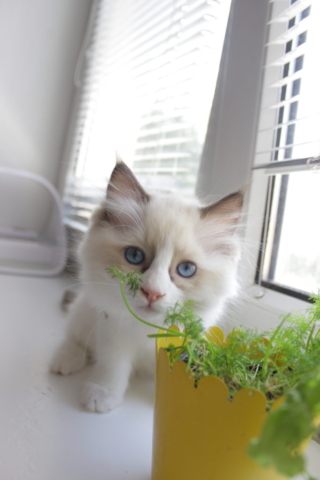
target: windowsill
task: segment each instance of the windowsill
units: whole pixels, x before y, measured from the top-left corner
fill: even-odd
[[[291,296],[283,294],[273,290],[263,287],[259,287],[258,285],[254,285],[249,289],[250,303],[263,308],[273,314],[277,315],[281,315],[289,312],[295,310],[305,310],[310,307],[309,303]],[[261,292],[263,292],[263,296],[256,298],[255,296]]]
[[[60,302],[64,290],[74,283],[74,279],[65,277],[45,278],[36,278],[0,275],[1,304],[2,308],[1,338],[5,340],[0,351],[2,406],[0,413],[1,434],[0,439],[0,449],[2,453],[1,473],[3,478],[19,480],[86,480],[90,478],[120,480],[150,480],[152,440],[153,387],[151,383],[138,378],[132,383],[123,405],[109,414],[91,414],[80,409],[78,401],[79,388],[86,375],[86,371],[65,378],[48,373],[48,363],[64,332],[66,320],[60,309]],[[312,441],[307,450],[309,467],[314,476],[320,470],[320,446]]]
[[[60,309],[60,303],[64,290],[76,281],[65,277],[39,278],[0,275],[0,282],[2,317],[0,334],[3,340],[0,352],[0,381],[1,399],[0,424],[1,478],[20,480],[86,480],[90,479],[131,480],[150,480],[152,440],[153,406],[153,384],[142,379],[134,379],[123,405],[108,414],[93,414],[83,411],[79,405],[79,390],[88,372],[84,371],[69,377],[63,377],[49,373],[48,365],[53,353],[61,340],[66,326],[66,318]]]
[[[232,310],[230,317],[231,321],[251,328],[257,328],[260,330],[267,330],[278,325],[280,321],[280,316],[295,311],[304,311],[310,307],[310,303],[298,299],[287,295],[282,294],[272,290],[253,285],[244,292],[236,305]],[[262,293],[261,298],[259,295]]]

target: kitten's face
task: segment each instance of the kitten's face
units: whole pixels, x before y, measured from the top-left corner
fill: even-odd
[[[197,205],[187,204],[172,196],[150,196],[146,194],[128,169],[122,164],[118,164],[113,174],[108,189],[106,203],[94,214],[92,226],[82,249],[82,258],[86,275],[93,281],[101,281],[112,282],[119,293],[118,281],[112,279],[106,271],[108,267],[116,266],[125,272],[131,272],[137,269],[142,272],[141,288],[130,302],[135,309],[148,316],[152,314],[162,314],[177,302],[193,301],[198,311],[216,306],[235,293],[236,287],[236,268],[239,255],[238,241],[234,234],[235,225],[239,217],[242,201],[237,194],[214,206],[201,208]]]

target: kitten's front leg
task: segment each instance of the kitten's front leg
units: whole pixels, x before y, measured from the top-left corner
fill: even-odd
[[[115,408],[121,404],[123,400],[124,394],[127,388],[132,367],[132,357],[130,350],[126,350],[121,342],[117,340],[115,342],[102,345],[102,341],[99,341],[97,352],[97,362],[94,366],[92,381],[85,384],[82,391],[80,400],[83,407],[90,411],[101,413],[107,412]]]
[[[82,369],[90,360],[94,354],[95,334],[95,327],[99,322],[96,312],[89,304],[84,295],[80,294],[72,305],[68,320],[68,332],[65,340],[53,357],[50,367],[51,372],[67,375],[74,373]]]

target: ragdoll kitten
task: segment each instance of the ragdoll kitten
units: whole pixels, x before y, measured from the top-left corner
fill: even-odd
[[[240,251],[236,228],[240,218],[244,195],[240,191],[230,195],[212,205],[204,206],[184,201],[173,195],[150,195],[145,192],[129,168],[120,161],[114,169],[107,190],[106,198],[93,214],[90,227],[79,249],[82,285],[81,292],[72,306],[67,337],[52,362],[51,371],[67,375],[82,369],[90,357],[95,359],[91,381],[84,386],[81,397],[81,403],[86,409],[96,412],[106,412],[118,406],[122,401],[132,371],[145,369],[153,371],[154,342],[146,337],[153,330],[134,319],[127,310],[120,295],[118,279],[112,279],[105,269],[116,266],[127,273],[138,269],[142,271],[141,288],[134,297],[128,295],[131,306],[140,316],[155,323],[163,323],[165,311],[177,302],[194,301],[194,311],[203,318],[205,328],[218,323],[227,300],[237,293],[237,267]]]

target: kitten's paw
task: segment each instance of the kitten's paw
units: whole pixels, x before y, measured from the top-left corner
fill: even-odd
[[[110,393],[108,389],[98,384],[92,383],[86,383],[83,388],[80,399],[80,402],[83,407],[92,412],[103,413],[107,412],[114,409],[121,404],[123,400],[122,396]]]
[[[86,364],[86,355],[84,349],[79,345],[75,343],[68,342],[60,347],[60,348],[56,353],[51,363],[50,368],[52,372],[64,375],[68,375],[76,372],[82,369]]]

